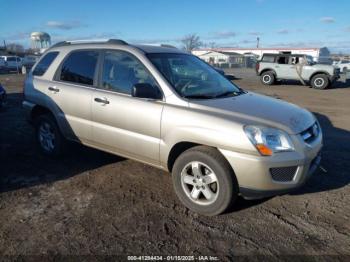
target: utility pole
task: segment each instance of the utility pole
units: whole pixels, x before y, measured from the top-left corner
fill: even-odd
[[[259,48],[259,45],[260,39],[261,38],[257,37],[257,48]]]

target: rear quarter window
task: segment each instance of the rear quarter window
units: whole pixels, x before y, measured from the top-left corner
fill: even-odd
[[[42,58],[33,71],[33,75],[38,76],[42,76],[47,70],[57,56],[59,52],[49,52]]]

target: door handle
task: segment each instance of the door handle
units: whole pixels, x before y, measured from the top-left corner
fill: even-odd
[[[109,104],[110,102],[105,98],[94,98],[94,101],[100,103],[105,104]]]
[[[279,66],[275,66],[275,68],[279,68]]]
[[[58,88],[54,86],[55,87],[48,87],[48,89],[49,91],[58,92],[61,90],[59,89]]]

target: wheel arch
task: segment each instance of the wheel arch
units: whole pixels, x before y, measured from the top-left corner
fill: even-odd
[[[263,69],[259,74],[260,77],[263,73],[271,71],[274,75],[276,78],[277,75],[275,70],[271,68],[265,68],[267,69]]]
[[[318,71],[316,72],[315,72],[310,76],[309,81],[311,81],[313,77],[319,74],[321,74],[326,75],[329,79],[330,75],[328,72],[324,71]]]
[[[182,153],[189,149],[196,147],[205,147],[213,149],[217,151],[227,162],[233,174],[236,176],[235,173],[233,168],[224,154],[217,147],[209,145],[198,143],[187,141],[183,141],[177,143],[173,145],[169,153],[167,160],[167,168],[169,172],[172,172],[173,167],[176,160]],[[235,177],[236,181],[238,179]]]
[[[35,105],[31,111],[30,116],[30,121],[32,122],[36,121],[34,120],[41,115],[45,114],[49,114],[53,116],[56,119],[53,113],[47,107],[40,105]]]

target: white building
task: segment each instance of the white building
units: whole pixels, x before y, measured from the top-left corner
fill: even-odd
[[[255,55],[259,60],[264,53],[274,53],[297,54],[304,54],[312,56],[316,62],[323,62],[328,61],[330,57],[330,53],[327,47],[321,48],[225,48],[203,49],[197,49],[192,51],[193,54],[201,58],[203,56],[207,56],[210,51],[214,57],[215,53],[220,53],[229,54],[227,53],[239,54],[247,56]],[[217,55],[217,58],[214,58],[214,60],[218,59],[222,55]]]

